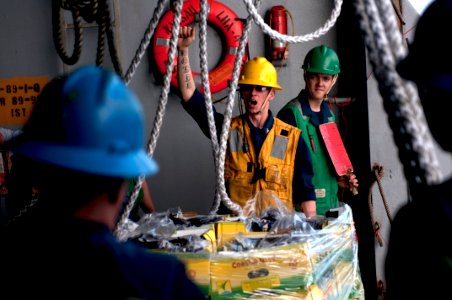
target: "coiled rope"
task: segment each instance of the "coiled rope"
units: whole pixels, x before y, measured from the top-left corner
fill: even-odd
[[[58,54],[64,63],[68,65],[73,65],[77,63],[80,58],[83,42],[82,18],[88,23],[96,22],[98,25],[98,40],[96,56],[96,65],[100,66],[103,64],[104,52],[104,42],[106,34],[111,60],[116,72],[122,77],[122,69],[114,41],[114,35],[111,22],[109,6],[107,0],[88,0],[82,1],[78,0],[52,0],[52,7],[53,38],[55,47]],[[74,48],[71,56],[68,54],[64,47],[62,21],[62,10],[68,10],[71,12],[74,24]]]
[[[416,88],[412,83],[402,80],[395,69],[396,63],[406,55],[406,49],[402,43],[402,37],[396,25],[396,17],[393,11],[389,0],[356,0],[355,9],[365,41],[373,71],[378,82],[378,86],[393,134],[394,140],[398,148],[399,157],[403,165],[405,176],[411,189],[415,189],[421,185],[441,182],[442,176],[434,149],[432,138],[423,114]]]
[[[71,9],[74,27],[74,46],[71,57],[66,51],[64,45],[62,30],[62,22],[61,17],[62,13],[60,9],[62,6],[58,0],[52,0],[52,7],[53,39],[56,50],[58,54],[64,63],[69,65],[73,65],[78,62],[81,54],[82,44],[83,46],[82,29],[81,24],[82,20],[79,9]]]

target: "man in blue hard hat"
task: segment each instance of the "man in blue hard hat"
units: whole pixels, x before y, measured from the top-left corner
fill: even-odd
[[[206,299],[194,283],[188,278],[183,264],[173,256],[162,254],[151,254],[148,250],[129,242],[119,242],[113,233],[127,190],[127,179],[156,174],[158,166],[144,151],[144,116],[139,100],[115,73],[93,66],[84,66],[66,75],[54,79],[45,86],[21,135],[11,141],[10,146],[16,155],[21,155],[30,162],[30,170],[38,171],[35,175],[40,191],[39,201],[22,216],[6,228],[1,248],[3,279],[0,284],[0,294],[7,299]]]
[[[392,221],[385,265],[386,293],[385,299],[445,299],[450,297],[450,286],[452,282],[452,246],[449,239],[452,229],[452,180],[449,176],[443,183],[419,187],[413,195],[411,200],[401,207]],[[433,137],[442,149],[452,153],[452,140],[448,123],[452,109],[452,57],[447,49],[438,45],[443,42],[444,38],[450,36],[450,20],[452,16],[452,0],[436,0],[430,4],[421,16],[417,24],[413,42],[409,47],[409,53],[397,66],[398,73],[404,78],[414,82],[418,89],[419,95],[428,125]]]

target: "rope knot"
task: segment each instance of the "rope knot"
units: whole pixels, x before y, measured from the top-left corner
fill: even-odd
[[[375,176],[377,180],[379,180],[384,177],[384,170],[383,166],[378,163],[374,163],[373,167],[372,169]]]

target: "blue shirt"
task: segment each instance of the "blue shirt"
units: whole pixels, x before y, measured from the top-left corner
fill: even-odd
[[[5,299],[133,299],[170,300],[174,299],[197,300],[207,299],[198,288],[187,276],[184,264],[173,255],[152,253],[147,249],[132,242],[119,242],[107,226],[103,224],[71,217],[49,217],[42,214],[26,226],[20,225],[9,232],[7,239],[2,241],[0,252],[4,261],[1,268],[5,276],[1,283],[0,298]]]
[[[300,203],[309,200],[316,200],[315,189],[312,183],[313,172],[311,156],[306,144],[302,138],[300,137],[296,153],[294,170],[292,202],[295,208],[298,208]],[[206,112],[204,96],[196,89],[190,101],[186,102],[182,101],[183,107],[193,118],[198,124],[204,134],[210,139],[210,131]],[[253,145],[257,153],[259,153],[267,134],[273,126],[274,120],[272,112],[269,110],[269,116],[262,129],[255,127],[246,116],[245,118],[251,131],[251,136]],[[224,118],[224,115],[217,112],[213,106],[214,114],[214,118],[217,131],[217,136],[221,137],[221,130]]]

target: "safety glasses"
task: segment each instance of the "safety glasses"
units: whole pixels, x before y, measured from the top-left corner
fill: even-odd
[[[258,92],[262,92],[269,91],[270,89],[270,87],[263,86],[257,85],[240,85],[240,90],[244,92],[250,92],[254,89]]]

